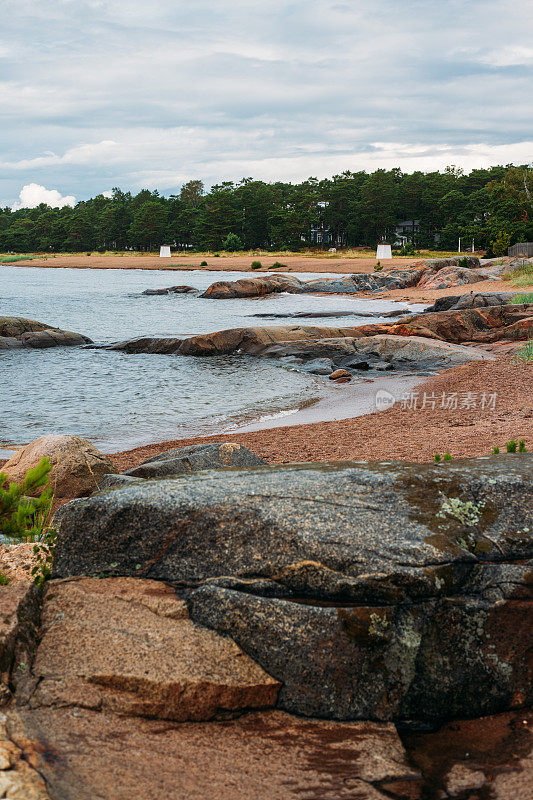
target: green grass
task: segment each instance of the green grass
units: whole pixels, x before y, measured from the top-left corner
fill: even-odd
[[[28,260],[32,260],[36,257],[32,255],[16,255],[18,256],[10,255],[0,255],[0,263],[6,264],[11,263]]]
[[[533,263],[525,262],[521,266],[514,270],[503,275],[503,280],[510,282],[512,286],[519,287],[527,287],[533,285]]]
[[[516,350],[514,354],[517,361],[521,361],[527,363],[533,363],[533,338],[530,338],[524,345]]]
[[[513,304],[529,304],[533,303],[533,291],[528,293],[520,293],[511,298],[510,303]]]

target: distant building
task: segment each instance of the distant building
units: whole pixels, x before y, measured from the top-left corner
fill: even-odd
[[[310,240],[313,245],[333,247],[344,247],[346,244],[346,237],[344,233],[332,233],[330,226],[322,222],[320,222],[311,227],[310,236]]]
[[[414,243],[420,227],[420,220],[416,219],[411,220],[405,220],[398,223],[395,228],[395,240],[394,244],[402,246],[410,242]]]

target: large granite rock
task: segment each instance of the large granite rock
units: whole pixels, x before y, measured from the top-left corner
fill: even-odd
[[[176,721],[210,719],[249,709],[272,707],[275,703],[280,684],[268,675],[230,639],[198,626],[190,621],[185,603],[177,598],[173,590],[161,583],[125,578],[102,580],[89,579],[73,582],[53,582],[48,588],[43,607],[40,642],[32,672],[35,688],[29,699],[30,707],[57,706],[79,706]]]
[[[78,346],[92,342],[89,338],[80,334],[62,330],[37,321],[14,317],[0,317],[0,349],[33,348],[41,349],[59,346]]]
[[[238,443],[224,442],[226,443],[209,443],[170,450],[157,455],[147,460],[140,465],[127,471],[124,475],[139,478],[152,478],[175,477],[182,474],[211,469],[221,469],[233,467],[251,467],[263,465],[268,463]]]
[[[532,456],[525,453],[430,466],[395,464],[312,465],[225,472],[208,472],[120,488],[62,507],[53,522],[59,529],[54,568],[55,577],[87,575],[129,575],[167,581],[186,591],[192,620],[233,638],[268,674],[283,683],[278,702],[282,708],[302,714],[339,719],[428,720],[492,713],[532,701],[527,664],[528,643],[522,632],[531,628],[531,558],[533,554]]]
[[[15,453],[4,465],[2,469],[12,481],[21,482],[29,468],[35,468],[45,456],[50,460],[52,466],[49,482],[55,496],[59,498],[70,498],[86,496],[98,489],[100,480],[108,473],[116,473],[117,470],[113,463],[88,441],[80,437],[65,435],[51,435],[41,437]]]
[[[316,720],[302,720],[279,711],[249,713],[233,720],[208,723],[177,723],[128,717],[82,709],[44,708],[33,710],[12,708],[9,713],[8,725],[11,738],[45,779],[55,800],[205,800],[393,800],[417,799],[421,788],[420,773],[411,767],[394,725],[371,722],[338,723]],[[31,795],[22,795],[19,800],[34,800]]]

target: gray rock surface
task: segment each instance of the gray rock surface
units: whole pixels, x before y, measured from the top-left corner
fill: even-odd
[[[179,285],[165,288],[155,289],[147,289],[142,292],[143,295],[157,295],[178,294],[195,293],[197,290],[193,287],[186,285]]]
[[[422,466],[390,463],[324,464],[195,474],[117,489],[62,507],[53,522],[59,528],[54,577],[128,575],[166,581],[186,592],[192,620],[229,636],[282,685],[279,707],[301,714],[339,719],[428,720],[492,713],[532,701],[527,665],[528,640],[522,633],[532,627],[531,579],[533,547],[532,455],[524,454]]]
[[[140,465],[125,472],[123,476],[130,476],[136,478],[157,478],[174,477],[184,474],[202,470],[219,469],[234,467],[253,467],[267,464],[264,460],[240,444],[229,442],[225,443],[209,443],[170,450],[153,457],[144,462]]]
[[[507,305],[518,292],[510,291],[512,292],[473,293],[462,295],[455,295],[438,298],[433,305],[427,308],[424,313],[453,310],[493,306],[502,306]]]

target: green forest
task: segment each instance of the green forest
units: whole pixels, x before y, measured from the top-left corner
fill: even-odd
[[[405,174],[399,169],[342,173],[324,181],[312,177],[300,183],[277,182],[269,183],[249,178],[236,182],[224,182],[205,191],[201,180],[188,181],[178,193],[165,197],[157,191],[141,190],[137,195],[114,188],[111,198],[101,195],[58,210],[44,205],[31,209],[0,209],[0,251],[17,253],[146,250],[153,250],[163,244],[199,251],[272,249],[296,251],[310,247],[374,247],[380,240],[403,245],[404,252],[425,248],[456,251],[459,237],[492,255],[502,255],[515,241],[533,241],[533,168],[509,165],[474,170],[467,174],[453,166],[439,172]],[[399,223],[407,222],[399,239]]]

